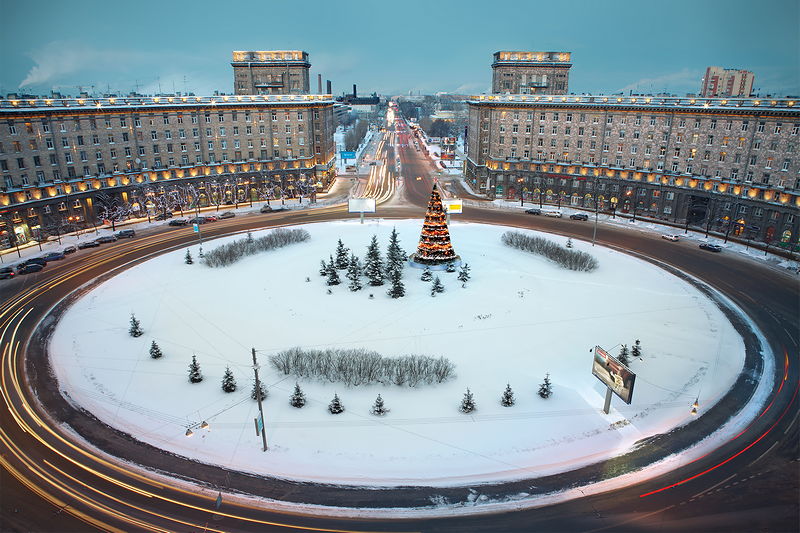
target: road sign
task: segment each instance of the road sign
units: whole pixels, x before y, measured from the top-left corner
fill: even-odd
[[[343,159],[355,159],[356,155],[355,156],[355,151],[340,151],[340,157]]]
[[[445,207],[448,214],[463,214],[463,203],[461,199],[454,198],[454,199],[443,200],[443,204]]]
[[[372,213],[376,212],[376,203],[374,198],[351,198],[348,202],[348,212],[353,213]]]
[[[199,231],[199,224],[195,223],[193,225],[193,231],[196,233],[200,232]]]

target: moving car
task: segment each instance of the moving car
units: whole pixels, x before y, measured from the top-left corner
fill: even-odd
[[[223,212],[219,217],[220,219],[224,219],[233,218],[236,216],[234,212],[226,211],[227,212]]]
[[[527,214],[536,215],[541,215],[542,213],[541,209],[537,208],[532,208],[525,210],[526,215]]]
[[[118,238],[114,235],[105,235],[107,236],[102,236],[96,239],[95,241],[99,244],[116,242]]]
[[[131,229],[125,229],[116,233],[116,237],[119,238],[131,238],[135,236],[135,230]]]
[[[6,279],[13,278],[15,274],[15,273],[12,267],[4,267],[0,268],[0,279]]]
[[[676,242],[680,239],[679,235],[673,234],[662,234],[661,238],[672,242]]]
[[[544,216],[553,217],[561,218],[562,216],[562,212],[558,210],[551,210],[549,211],[543,211]]]
[[[715,252],[720,252],[722,251],[722,247],[718,245],[709,243],[700,243],[699,248],[710,251]]]
[[[19,266],[17,270],[18,274],[26,274],[40,271],[45,267],[38,263],[26,263]]]
[[[95,241],[86,241],[79,243],[77,246],[78,249],[82,249],[94,247],[99,247],[100,245],[101,244]]]
[[[176,219],[170,220],[168,224],[170,226],[186,226],[188,223],[187,219],[182,218],[178,218]]]
[[[569,218],[572,220],[576,220],[587,221],[588,219],[588,215],[584,213],[574,213],[576,214],[571,214]]]
[[[44,256],[44,259],[49,262],[52,261],[61,260],[65,259],[65,256],[63,252],[51,252]]]

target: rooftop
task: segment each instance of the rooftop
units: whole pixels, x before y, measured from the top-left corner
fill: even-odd
[[[543,63],[568,63],[571,59],[571,52],[537,51],[499,51],[494,54],[494,62],[520,62]]]
[[[233,51],[232,53],[234,62],[284,62],[288,61],[307,62],[308,58],[307,52],[299,50],[275,50],[271,51]]]

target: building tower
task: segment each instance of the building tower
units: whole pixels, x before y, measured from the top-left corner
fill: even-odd
[[[570,52],[536,52],[514,51],[499,51],[494,54],[492,66],[493,74],[492,93],[499,94],[505,93],[516,94],[566,94],[568,90],[568,81],[571,56]]]
[[[455,254],[450,238],[446,217],[441,198],[437,189],[438,184],[434,183],[427,209],[422,229],[417,252],[411,255],[408,263],[415,268],[430,268],[434,270],[444,270],[450,263],[457,267],[461,262],[460,257]]]
[[[728,69],[712,66],[707,68],[703,81],[701,91],[701,97],[748,97],[753,92],[754,74],[746,70]]]
[[[291,51],[234,51],[232,64],[234,71],[234,93],[251,95],[266,94],[310,94],[309,75],[310,65],[307,52],[296,50]]]

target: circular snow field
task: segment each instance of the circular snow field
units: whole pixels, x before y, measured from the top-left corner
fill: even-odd
[[[438,272],[446,292],[431,298],[430,283],[419,280],[422,270],[404,268],[405,298],[388,298],[387,285],[349,292],[346,277],[329,295],[325,279],[319,275],[320,261],[334,253],[338,238],[363,260],[371,237],[377,235],[384,258],[391,230],[396,227],[405,253],[415,252],[422,221],[388,221],[377,219],[364,224],[348,221],[301,226],[312,236],[308,241],[246,258],[224,269],[184,263],[185,250],[170,252],[130,269],[97,286],[66,312],[51,341],[51,355],[60,388],[101,420],[161,449],[228,468],[295,479],[366,485],[417,484],[442,485],[540,476],[594,462],[630,449],[637,440],[688,421],[691,404],[698,395],[703,409],[711,406],[730,387],[743,365],[744,343],[720,311],[695,288],[649,263],[577,240],[573,247],[594,254],[600,267],[592,273],[566,271],[544,258],[504,246],[499,237],[511,228],[454,222],[450,229],[455,250],[470,267],[471,278],[464,289],[454,273]],[[375,384],[355,387],[285,375],[270,366],[269,355],[296,346],[310,349],[369,348],[386,357],[410,354],[445,356],[455,364],[455,377],[444,383],[413,387]],[[630,345],[640,339],[644,356],[630,364],[637,377],[631,406],[614,397],[609,415],[601,413],[606,388],[591,373],[593,347],[597,344],[618,355],[620,343]],[[254,426],[258,406],[250,396],[253,380],[251,346],[259,352],[260,374],[270,393],[264,404],[269,450],[264,454]],[[305,408],[292,408],[288,401],[297,380],[307,397]],[[195,385],[188,382],[188,365],[195,354],[205,380]],[[467,387],[473,392],[478,409],[469,415],[458,410]],[[239,384],[235,393],[223,393],[220,382],[228,366]],[[378,393],[391,411],[381,418],[369,413]],[[127,334],[132,311],[140,321],[144,334],[136,339]],[[507,384],[513,388],[517,404],[504,408],[499,400]],[[347,410],[334,416],[326,410],[336,392]],[[541,399],[537,393],[547,373],[553,385],[550,399]],[[165,356],[153,360],[148,352],[155,339]],[[206,251],[243,235],[206,242]],[[544,235],[564,245],[566,238]],[[197,261],[198,248],[189,248]]]

